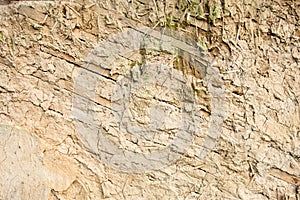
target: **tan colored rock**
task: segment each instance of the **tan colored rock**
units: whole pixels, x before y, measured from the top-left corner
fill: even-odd
[[[0,184],[0,199],[20,199],[24,198],[35,199],[47,199],[50,189],[47,183],[46,178],[45,168],[42,161],[42,154],[39,141],[35,136],[22,129],[6,125],[0,125],[0,139],[1,143],[0,154],[0,163],[1,161],[0,169],[1,173]]]
[[[122,0],[93,2],[79,0],[70,2],[15,2],[11,6],[0,5],[0,125],[0,184],[0,199],[202,199],[300,199],[299,184],[300,126],[300,84],[298,11],[300,4],[296,1],[271,0],[245,1],[230,0],[226,1],[128,1]],[[119,148],[135,154],[126,154],[128,160],[133,161],[136,154],[148,153],[168,146],[177,135],[182,119],[181,111],[191,111],[193,107],[181,105],[179,92],[168,90],[160,85],[138,83],[142,86],[133,93],[129,106],[128,130],[138,130],[134,123],[151,124],[151,119],[160,131],[154,134],[134,134],[121,130],[111,109],[115,106],[111,100],[116,83],[132,72],[132,82],[145,78],[131,69],[138,69],[143,60],[146,64],[172,66],[174,70],[184,73],[185,80],[178,74],[172,72],[172,77],[184,82],[193,89],[193,95],[187,94],[182,96],[196,96],[196,112],[191,121],[195,122],[194,140],[190,147],[179,159],[165,165],[157,170],[143,173],[127,173],[113,169],[110,164],[119,162],[123,155],[118,155],[106,160],[97,151],[107,144],[102,142],[106,139]],[[222,83],[226,96],[224,104],[227,108],[222,130],[218,128],[222,105],[212,106],[213,102],[222,102],[222,95],[215,97],[211,90],[220,91],[220,87],[207,84],[210,80],[203,79],[203,73],[186,61],[186,53],[182,53],[182,59],[178,59],[169,53],[157,51],[122,52],[128,50],[128,42],[138,45],[138,35],[119,38],[122,42],[107,39],[114,35],[140,29],[145,26],[154,29],[167,27],[192,38],[198,46],[205,48],[216,64],[217,71],[205,67],[206,72],[211,74],[211,80],[215,79],[214,72],[220,72],[220,77],[214,83]],[[83,112],[82,107],[95,116],[90,123],[100,125],[102,129],[91,129],[105,134],[103,138],[91,131],[84,132],[77,127],[74,112],[74,97],[86,94],[89,89],[94,91],[91,78],[84,80],[85,87],[74,95],[74,90],[77,76],[89,70],[99,79],[95,87],[95,102],[84,102],[76,107],[78,113]],[[155,47],[155,31],[149,31],[143,41],[151,47]],[[178,39],[168,43],[169,35],[160,47],[165,50],[178,45]],[[183,49],[190,53],[189,45],[181,44]],[[104,48],[95,48],[105,42]],[[173,34],[171,38],[184,38]],[[109,63],[101,67],[95,64]],[[162,79],[162,75],[157,75],[157,80]],[[91,145],[87,146],[87,137]],[[146,163],[153,163],[145,158]],[[158,157],[158,161],[166,159]],[[106,60],[105,56],[113,57]]]

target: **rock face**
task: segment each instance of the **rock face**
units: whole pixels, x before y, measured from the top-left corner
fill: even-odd
[[[300,199],[300,63],[300,40],[299,17],[300,2],[278,0],[241,2],[236,0],[190,1],[136,1],[116,0],[118,1],[20,2],[0,6],[0,182],[0,199],[185,199]]]
[[[25,197],[32,199],[45,199],[48,195],[48,187],[46,182],[46,178],[43,167],[42,154],[40,147],[39,142],[36,138],[25,131],[21,130],[17,128],[13,128],[9,126],[1,126],[0,130],[1,144],[1,164],[0,168],[2,173],[0,181],[1,185],[1,199],[22,199]]]

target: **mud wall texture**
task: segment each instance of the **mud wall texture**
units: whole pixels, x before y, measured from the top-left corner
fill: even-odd
[[[267,199],[300,200],[300,21],[300,2],[291,0],[262,0],[250,1],[228,0],[199,1],[171,0],[144,0],[80,1],[13,2],[0,7],[0,171],[0,199],[191,199]],[[78,128],[80,112],[94,113],[95,121],[106,134],[106,138],[123,149],[139,154],[166,147],[176,136],[176,130],[181,128],[173,124],[181,119],[179,113],[187,110],[173,94],[149,85],[132,93],[129,109],[136,123],[147,124],[154,120],[160,132],[152,137],[120,133],[110,111],[113,107],[113,90],[117,81],[129,71],[145,61],[151,66],[160,64],[171,65],[183,75],[196,96],[196,114],[192,116],[197,125],[192,144],[179,158],[158,169],[137,173],[119,170],[109,165],[119,160],[106,162],[98,155],[103,139],[88,128],[89,122]],[[150,51],[127,52],[115,59],[111,65],[99,67],[101,56],[115,54],[115,49],[125,48],[121,41],[118,45],[108,45],[103,49],[97,48],[113,35],[146,27],[151,30],[168,29],[191,38],[198,47],[205,51],[199,56],[216,68],[221,80],[215,84],[207,85],[201,80],[205,78],[181,57],[177,58],[166,52]],[[223,88],[225,96],[222,103],[226,109],[221,129],[207,137],[206,133],[214,123],[210,123],[218,107],[211,106],[213,99],[209,87]],[[83,96],[91,88],[95,93],[92,112],[84,101],[74,104],[74,96]],[[164,117],[164,124],[160,124],[162,113],[154,109],[153,114],[147,107],[160,104],[172,118]],[[92,72],[92,78],[85,80],[82,90],[75,90],[79,75]],[[134,41],[130,35],[124,43]],[[207,156],[199,156],[206,149]]]

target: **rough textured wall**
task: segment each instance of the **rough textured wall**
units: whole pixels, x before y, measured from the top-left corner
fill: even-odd
[[[296,1],[281,0],[247,1],[230,0],[218,1],[175,1],[115,0],[107,1],[14,2],[0,7],[0,139],[0,168],[1,172],[0,185],[0,199],[289,199],[300,200],[300,108],[300,38],[299,17],[300,3]],[[86,65],[86,58],[100,42],[106,41],[111,35],[145,26],[175,30],[193,39],[216,64],[221,76],[226,96],[226,113],[221,135],[215,139],[215,145],[206,157],[199,159],[192,149],[203,145],[204,132],[197,134],[191,148],[176,161],[161,169],[145,173],[128,173],[117,171],[106,165],[86,146],[76,125],[72,108],[74,82],[79,73]],[[98,122],[107,131],[109,139],[118,143],[125,149],[136,148],[141,152],[150,148],[160,148],[172,138],[169,132],[156,143],[152,141],[140,142],[128,135],[120,135],[109,128],[111,116],[102,108],[111,106],[111,90],[118,76],[123,74],[138,63],[141,56],[151,64],[159,63],[172,64],[176,68],[189,74],[189,64],[168,54],[151,52],[138,54],[116,60],[110,68],[98,70],[97,95],[96,99]],[[201,131],[207,131],[213,108],[209,106],[210,96],[206,85],[197,80],[193,88],[198,99]],[[136,114],[141,123],[147,123],[146,103],[136,99],[131,106],[132,112]],[[194,79],[187,75],[187,79],[193,83]]]

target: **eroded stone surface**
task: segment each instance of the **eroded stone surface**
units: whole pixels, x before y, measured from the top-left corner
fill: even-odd
[[[6,125],[0,125],[0,164],[1,162],[0,169],[1,173],[0,182],[0,199],[22,199],[25,197],[31,199],[47,199],[50,187],[49,188],[47,183],[45,169],[43,165],[42,154],[40,147],[39,140],[33,135],[24,130]]]
[[[257,1],[243,2],[234,0],[222,1],[217,0],[192,3],[188,6],[188,1],[150,1],[119,1],[103,1],[96,3],[86,1],[47,3],[17,3],[8,7],[0,6],[0,123],[22,127],[39,138],[40,148],[39,153],[44,154],[43,167],[49,168],[48,173],[49,199],[225,199],[299,199],[299,136],[300,69],[299,62],[299,3],[295,1]],[[199,160],[195,155],[203,141],[201,134],[189,151],[175,163],[161,170],[144,174],[125,174],[110,169],[89,153],[79,138],[75,128],[71,110],[73,85],[76,74],[84,65],[84,60],[99,42],[105,40],[111,35],[140,25],[152,27],[168,26],[192,37],[202,49],[207,49],[214,58],[222,75],[226,92],[227,114],[222,134],[213,150],[206,158]],[[112,87],[118,72],[129,68],[125,61],[123,67],[116,62],[115,68],[97,70],[101,80],[99,87]],[[97,100],[101,105],[110,106],[110,93],[99,89]],[[204,126],[211,113],[209,107],[204,106],[207,100],[203,100],[203,106],[200,111]],[[202,98],[207,94],[207,86],[197,82],[197,87]],[[135,140],[125,135],[123,142]],[[20,174],[20,170],[17,166],[12,173]],[[108,123],[104,113],[99,118]],[[119,138],[112,134],[111,141]],[[8,172],[6,166],[0,173]],[[161,58],[161,54],[150,58]],[[8,196],[7,190],[0,192]],[[8,147],[1,143],[2,149]]]

